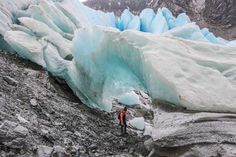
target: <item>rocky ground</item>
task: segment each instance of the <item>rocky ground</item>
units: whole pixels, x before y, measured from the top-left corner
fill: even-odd
[[[202,112],[193,112],[185,110],[180,108],[172,107],[164,102],[155,102],[155,104],[158,104],[154,110],[154,123],[153,130],[152,139],[145,141],[145,145],[150,152],[149,157],[154,157],[158,156],[165,157],[236,157],[236,114],[224,113]]]
[[[130,128],[128,130],[128,135],[124,137],[120,137],[120,131],[118,125],[117,112],[106,113],[102,111],[91,109],[82,104],[78,98],[74,96],[70,89],[66,85],[58,83],[57,79],[52,77],[41,67],[37,65],[18,57],[17,55],[4,52],[0,52],[0,83],[1,81],[0,90],[0,157],[13,157],[17,156],[24,157],[34,156],[43,157],[50,157],[48,156],[58,157],[61,155],[66,157],[73,156],[132,156],[146,156],[148,152],[145,150],[143,142],[145,138],[140,136]]]

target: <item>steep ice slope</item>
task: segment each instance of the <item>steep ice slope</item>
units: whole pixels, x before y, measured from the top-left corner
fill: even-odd
[[[148,92],[152,99],[163,100],[174,104],[178,106],[183,106],[189,109],[207,111],[224,111],[235,112],[236,108],[235,103],[236,99],[235,74],[236,54],[235,41],[230,42],[216,37],[206,29],[200,30],[198,26],[190,22],[189,18],[184,14],[174,17],[169,10],[165,8],[160,9],[156,15],[151,9],[146,9],[138,16],[133,16],[129,11],[125,11],[120,19],[115,19],[113,14],[96,11],[84,6],[78,1],[74,0],[52,1],[41,0],[35,5],[30,5],[25,8],[17,7],[24,10],[14,16],[12,12],[8,13],[18,20],[14,21],[8,15],[4,20],[9,22],[10,28],[1,27],[2,31],[1,34],[9,45],[8,48],[13,48],[19,55],[36,63],[42,66],[54,75],[65,79],[74,92],[86,105],[108,111],[111,110],[113,100],[134,90],[142,90]],[[121,30],[133,29],[152,33],[144,33],[136,31],[127,31],[121,32],[117,29],[111,28],[116,26]],[[6,4],[1,1],[5,8],[11,5]],[[4,14],[4,9],[1,9],[1,13]],[[27,1],[28,4],[32,3]]]

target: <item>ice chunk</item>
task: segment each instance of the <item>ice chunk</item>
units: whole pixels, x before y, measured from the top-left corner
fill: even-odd
[[[188,16],[184,13],[180,14],[179,14],[176,19],[175,22],[175,27],[177,27],[185,25],[191,22]]]
[[[165,18],[164,17],[162,13],[161,9],[158,9],[158,11],[151,24],[150,28],[150,32],[156,34],[160,34],[165,32],[168,31],[168,27],[169,28]]]
[[[65,37],[66,36],[64,32],[55,24],[54,23],[47,15],[48,14],[44,12],[40,6],[31,6],[29,10],[32,18],[43,23],[47,24],[47,26],[48,26],[55,31],[61,34],[61,35]]]
[[[133,17],[132,13],[127,9],[125,9],[121,16],[120,20],[119,29],[122,31],[127,29],[129,24]],[[136,19],[137,21],[137,18]]]
[[[162,8],[162,11],[163,15],[165,18],[169,27],[169,29],[171,29],[175,27],[176,27],[175,24],[175,16],[174,18],[172,14],[167,8],[163,7],[165,8]]]
[[[47,70],[53,74],[53,75],[58,77],[65,78],[66,80],[66,75],[67,69],[70,65],[70,62],[66,61],[60,56],[58,51],[56,47],[49,43],[48,43],[44,49],[44,62],[45,60]]]
[[[163,34],[164,36],[167,35],[167,36],[170,35],[177,37],[179,37],[185,39],[193,40],[198,41],[203,41],[208,42],[208,41],[202,33],[199,27],[194,23],[189,23],[191,24],[187,24],[181,27],[177,27]]]
[[[30,15],[28,11],[22,10],[15,10],[15,12],[14,10],[12,14],[14,18],[13,20],[16,24],[18,22],[17,19],[21,17],[30,17]]]
[[[36,37],[41,38],[43,38],[54,44],[57,48],[58,49],[61,56],[61,57],[65,58],[67,55],[71,54],[70,47],[71,49],[71,42],[68,40],[64,38],[58,33],[54,31],[45,24],[39,21],[35,20],[31,18],[25,17],[21,17],[23,18],[19,18],[20,23],[29,29],[33,32],[35,33]]]
[[[82,5],[82,11],[86,16],[87,17],[89,22],[91,23],[89,24],[96,25],[110,27],[115,27],[115,18],[114,13],[105,13],[101,11],[97,11],[90,8],[84,5]]]
[[[204,28],[202,29],[201,30],[202,34],[205,36],[209,33],[209,29],[208,28]]]
[[[153,10],[148,8],[146,9],[145,9],[140,13],[141,27],[141,31],[146,32],[150,32],[151,29],[150,28],[152,21],[155,16],[155,14]]]
[[[227,41],[221,38],[216,38],[214,34],[208,31],[210,30],[206,28],[203,28],[201,31],[201,32],[209,42],[217,44],[226,44],[227,42]]]
[[[128,105],[128,106],[141,104],[140,99],[139,101],[139,97],[134,91],[130,91],[132,92],[126,93],[124,94],[119,97],[118,102],[122,104],[123,105]]]
[[[144,130],[145,126],[144,119],[143,117],[137,117],[129,121],[129,124],[133,127],[139,130]]]
[[[140,24],[141,26],[140,22],[140,18],[137,16],[133,16],[133,18],[129,23],[127,29],[131,29],[138,30],[139,32],[140,28]]]
[[[37,2],[33,0],[10,0],[12,1],[6,0],[1,0],[0,3],[0,33],[3,37],[6,31],[10,30],[10,26],[14,21],[15,23],[16,18],[20,16],[23,16],[21,9],[26,9],[30,4],[34,4]],[[25,13],[24,16],[26,16]]]
[[[47,14],[47,15],[59,29],[66,33],[70,33],[73,34],[75,29],[76,29],[76,27],[68,17],[64,15],[62,11],[55,6],[54,3],[50,2],[51,1],[41,0],[39,4],[42,8]]]
[[[221,43],[220,40],[217,39],[213,33],[209,33],[205,36],[210,42],[214,43],[219,44]]]
[[[6,31],[4,38],[19,55],[24,58],[27,59],[31,60],[33,62],[45,67],[45,63],[43,59],[43,46],[37,41],[35,37],[20,31],[8,31],[7,33]]]
[[[12,1],[6,0],[1,0],[0,3],[1,8],[2,6],[1,11],[3,7],[4,8],[5,8],[8,13],[10,14],[14,11],[18,10],[19,9],[23,10],[27,8],[29,8],[27,7],[31,4],[37,4],[38,2],[38,0],[10,0]]]
[[[11,24],[11,29],[14,31],[21,31],[33,36],[34,36],[34,33],[29,29],[28,28],[21,25],[13,24],[12,26]]]

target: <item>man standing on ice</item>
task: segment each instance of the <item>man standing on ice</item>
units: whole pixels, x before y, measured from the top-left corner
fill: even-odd
[[[126,125],[127,127],[126,122],[126,117],[127,107],[124,107],[119,113],[118,118],[120,122],[121,130],[121,134],[123,134],[121,135],[126,134]]]

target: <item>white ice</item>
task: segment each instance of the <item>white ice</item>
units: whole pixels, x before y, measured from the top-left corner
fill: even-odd
[[[134,118],[127,123],[131,124],[129,125],[139,130],[144,130],[145,126],[144,118],[142,117],[138,117]]]

